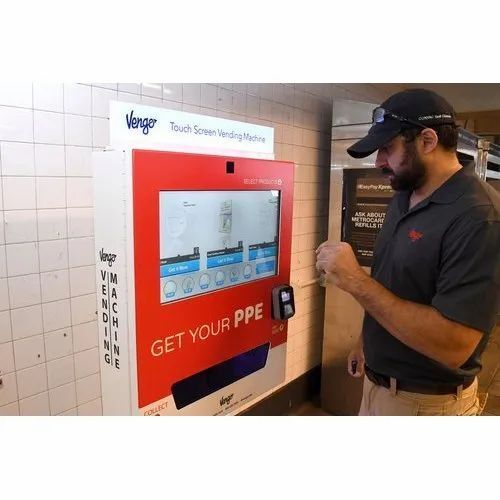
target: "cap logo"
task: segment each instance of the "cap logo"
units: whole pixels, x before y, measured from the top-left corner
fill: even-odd
[[[417,119],[421,121],[423,120],[440,119],[450,119],[453,117],[449,114],[436,114],[432,115],[429,115],[419,116]]]

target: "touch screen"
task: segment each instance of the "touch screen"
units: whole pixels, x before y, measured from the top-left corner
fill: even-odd
[[[166,303],[275,275],[278,270],[278,239],[280,194],[278,190],[252,191],[161,191],[159,200],[160,218],[160,302]]]

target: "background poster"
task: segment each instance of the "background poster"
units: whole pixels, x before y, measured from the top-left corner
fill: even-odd
[[[348,242],[352,247],[360,265],[371,267],[373,256],[373,250],[376,237],[384,221],[388,205],[394,193],[390,185],[389,180],[381,171],[375,168],[355,168],[343,170],[343,199],[342,222],[342,241]]]

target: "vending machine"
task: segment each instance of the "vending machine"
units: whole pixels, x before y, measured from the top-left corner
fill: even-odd
[[[293,290],[289,287],[293,196],[293,164],[271,160],[141,149],[94,152],[96,268],[103,413],[107,415],[221,415],[230,413],[284,381],[286,355],[287,321],[294,313]]]

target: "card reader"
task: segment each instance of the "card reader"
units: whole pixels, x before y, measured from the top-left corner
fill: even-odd
[[[289,285],[282,285],[275,287],[272,291],[272,315],[273,319],[286,320],[290,318],[295,314],[295,310],[293,288]]]

